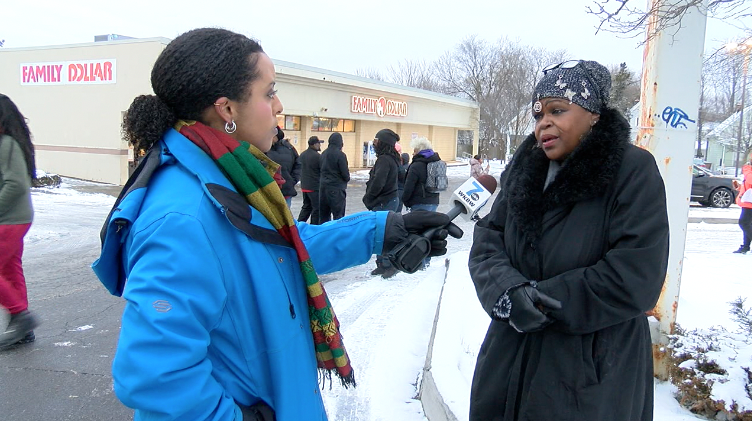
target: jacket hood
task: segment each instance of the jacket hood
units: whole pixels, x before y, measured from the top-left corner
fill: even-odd
[[[421,154],[418,154],[413,157],[413,162],[423,162],[428,163],[437,161],[441,160],[441,159],[438,153],[432,153],[431,155],[427,157]]]
[[[615,109],[605,108],[601,114],[599,121],[583,139],[581,143],[562,164],[560,171],[544,192],[544,186],[550,161],[542,149],[536,146],[537,142],[534,133],[530,134],[519,147],[510,168],[506,170],[502,182],[505,186],[502,191],[507,195],[511,215],[525,232],[527,240],[533,243],[540,235],[543,215],[549,210],[565,205],[600,196],[604,194],[615,178],[630,140],[630,126],[626,119]]]
[[[342,149],[343,145],[343,139],[340,133],[336,132],[335,132],[330,135],[330,136],[328,140],[328,147],[334,147],[338,149]]]
[[[480,162],[474,158],[470,158],[469,163],[471,165],[481,164],[480,163]]]

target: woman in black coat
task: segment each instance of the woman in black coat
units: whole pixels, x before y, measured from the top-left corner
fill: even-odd
[[[489,214],[476,227],[468,266],[481,304],[492,319],[477,360],[471,394],[470,420],[652,421],[653,401],[653,373],[651,343],[646,314],[659,298],[667,267],[669,234],[664,185],[652,155],[630,143],[630,126],[620,113],[606,105],[611,83],[608,69],[593,61],[572,61],[547,69],[533,96],[534,131],[518,149],[512,164],[501,176],[502,191]]]
[[[399,135],[389,129],[382,129],[375,135],[374,146],[377,156],[376,162],[370,171],[365,193],[362,200],[367,209],[374,211],[397,211],[399,204],[397,193],[398,174],[401,158],[395,148],[395,144],[400,140]],[[385,279],[396,275],[398,271],[383,255],[376,255],[376,268],[370,273],[375,276],[380,275]]]

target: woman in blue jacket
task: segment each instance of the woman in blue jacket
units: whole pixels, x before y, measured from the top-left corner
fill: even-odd
[[[344,386],[355,386],[355,377],[339,332],[339,324],[316,273],[329,273],[358,264],[404,241],[408,234],[448,223],[446,216],[434,213],[413,219],[389,212],[365,212],[318,226],[294,221],[275,180],[279,167],[263,154],[270,148],[282,104],[276,94],[274,64],[255,41],[224,29],[191,30],[172,41],[157,58],[150,78],[155,94],[136,97],[122,122],[126,138],[135,148],[149,151],[121,193],[102,230],[102,254],[92,267],[109,291],[126,299],[118,348],[113,362],[114,392],[125,405],[136,409],[135,420],[326,420],[326,416],[318,386],[318,375],[336,376]],[[445,229],[432,242],[432,254],[446,253]]]

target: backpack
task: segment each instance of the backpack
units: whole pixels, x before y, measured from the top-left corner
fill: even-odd
[[[448,179],[446,173],[446,163],[441,160],[427,163],[426,192],[435,193],[447,190],[448,186]]]

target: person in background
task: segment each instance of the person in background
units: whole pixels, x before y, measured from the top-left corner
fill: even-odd
[[[279,166],[264,154],[271,146],[278,115],[284,110],[275,90],[276,77],[274,65],[258,43],[240,34],[217,28],[201,28],[179,35],[162,50],[150,75],[154,94],[136,97],[123,118],[125,139],[148,153],[121,193],[107,218],[102,233],[102,256],[91,266],[108,291],[126,299],[115,358],[112,365],[115,394],[135,412],[134,420],[290,421],[327,419],[318,380],[333,377],[346,387],[354,387],[357,381],[340,333],[340,325],[318,276],[367,262],[371,256],[405,242],[410,231],[418,233],[449,223],[447,216],[436,213],[415,218],[391,212],[364,212],[319,226],[294,221],[275,177]],[[431,241],[431,254],[446,252],[445,229]]]
[[[750,154],[748,162],[742,167],[743,180],[742,184],[735,180],[734,182],[739,192],[736,199],[736,203],[741,207],[741,212],[738,223],[743,233],[743,243],[738,250],[734,251],[733,253],[745,254],[749,252],[752,241],[752,154]]]
[[[11,315],[8,326],[0,326],[0,350],[16,344],[31,342],[36,339],[33,330],[39,323],[35,315],[28,310],[27,287],[22,265],[22,258],[24,245],[23,240],[30,228],[33,217],[33,211],[30,188],[36,172],[34,147],[32,143],[29,129],[25,118],[8,96],[0,94],[0,306]]]
[[[440,193],[427,191],[426,182],[428,174],[427,167],[429,163],[441,160],[439,154],[433,151],[431,143],[426,137],[418,137],[411,140],[411,146],[414,152],[412,162],[408,167],[402,199],[405,206],[411,211],[422,210],[435,211],[438,207],[439,203]]]
[[[320,214],[319,209],[320,163],[321,159],[320,152],[320,144],[322,143],[317,136],[311,136],[308,141],[308,149],[300,154],[299,160],[302,168],[301,177],[301,191],[303,194],[303,204],[299,214],[298,221],[302,222],[306,222],[310,216],[311,220],[311,224],[319,224]]]
[[[382,129],[375,135],[373,143],[377,157],[376,161],[369,173],[369,178],[366,184],[366,190],[362,200],[367,209],[373,211],[397,211],[398,205],[397,188],[399,167],[401,159],[395,148],[395,144],[399,139],[399,135],[389,129]],[[385,279],[393,276],[399,271],[389,263],[389,260],[378,254],[376,260],[376,267],[370,275],[380,275]]]
[[[291,198],[297,195],[296,184],[299,182],[301,174],[301,165],[298,153],[294,146],[290,144],[289,140],[285,139],[283,130],[277,125],[277,132],[272,138],[272,144],[271,148],[266,154],[270,159],[279,165],[280,169],[280,174],[285,182],[281,185],[281,189],[288,207],[291,207]]]
[[[569,61],[546,68],[532,95],[531,109],[535,125],[534,131],[518,148],[512,164],[502,173],[500,191],[489,214],[476,224],[468,266],[480,303],[492,320],[478,355],[472,382],[469,419],[473,421],[571,420],[649,421],[653,419],[653,358],[647,312],[653,308],[659,297],[667,270],[669,230],[664,184],[652,154],[630,143],[630,125],[620,112],[608,106],[611,76],[607,68],[595,61]]]
[[[321,156],[321,177],[319,193],[320,207],[320,223],[339,219],[344,216],[346,207],[346,192],[347,184],[350,179],[347,157],[342,151],[343,143],[342,134],[335,132],[330,135],[328,142],[328,146]]]
[[[484,174],[488,174],[490,169],[490,163],[487,164],[485,168],[482,167],[483,161],[480,155],[476,155],[470,159],[471,173],[471,177],[477,178]]]
[[[426,187],[426,183],[428,175],[428,163],[435,162],[441,160],[439,154],[433,151],[431,142],[426,137],[418,137],[411,140],[411,146],[414,152],[412,162],[408,168],[406,176],[404,190],[402,194],[402,198],[404,205],[408,208],[410,212],[421,211],[436,211],[438,207],[440,199],[440,193],[431,191]],[[423,263],[423,269],[426,269],[430,264],[431,257],[427,257]]]
[[[401,163],[399,168],[398,177],[398,198],[399,202],[397,212],[401,213],[403,209],[403,205],[402,196],[404,191],[404,187],[408,168],[410,163],[410,155],[407,153],[401,153]]]

